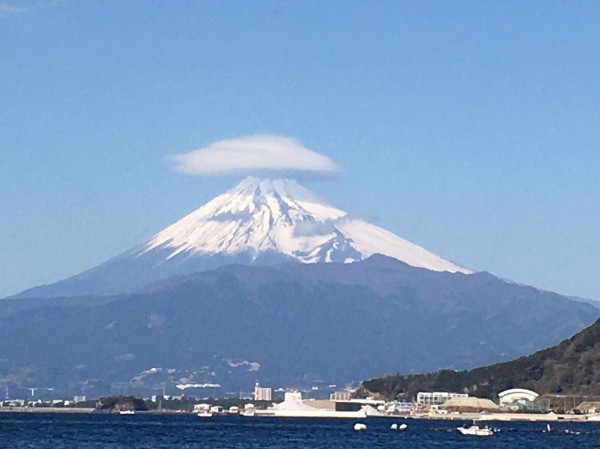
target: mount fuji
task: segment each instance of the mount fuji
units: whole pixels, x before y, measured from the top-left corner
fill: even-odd
[[[293,179],[263,179],[248,177],[234,187],[158,233],[147,241],[96,267],[56,283],[32,288],[21,293],[16,297],[38,297],[88,295],[107,295],[132,292],[173,275],[182,275],[210,269],[227,264],[270,265],[293,260],[304,263],[355,262],[363,260],[374,254],[381,254],[395,258],[411,266],[441,272],[471,274],[470,270],[446,260],[377,226],[351,216],[347,213],[326,203]]]
[[[305,387],[346,384],[392,372],[414,373],[442,369],[465,369],[515,358],[554,344],[592,323],[600,314],[597,308],[560,295],[501,280],[486,272],[472,272],[376,226],[369,224],[323,202],[295,181],[248,179],[130,250],[90,270],[51,285],[36,287],[0,302],[0,387],[18,391],[26,385],[52,385],[56,394],[74,394],[81,391],[95,395],[136,391],[144,395],[165,387],[174,392],[182,381],[190,385],[220,385],[219,394],[238,392],[260,379],[263,384]]]

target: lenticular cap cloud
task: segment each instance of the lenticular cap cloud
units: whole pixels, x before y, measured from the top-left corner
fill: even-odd
[[[297,140],[287,137],[272,135],[252,135],[242,138],[222,140],[184,154],[175,155],[168,158],[175,164],[175,170],[182,173],[209,176],[224,176],[242,174],[246,175],[257,174],[288,174],[324,177],[335,177],[341,174],[342,170],[329,158],[306,148]]]

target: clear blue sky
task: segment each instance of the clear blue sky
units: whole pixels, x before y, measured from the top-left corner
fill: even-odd
[[[235,183],[235,179],[192,177],[173,172],[165,157],[186,152],[223,139],[264,132],[292,137],[336,162],[346,173],[341,180],[309,184],[322,198],[464,266],[560,293],[600,299],[600,3],[596,1],[266,1],[221,1],[0,0],[0,297],[75,274],[132,247]]]

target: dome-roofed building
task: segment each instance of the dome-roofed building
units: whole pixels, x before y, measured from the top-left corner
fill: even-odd
[[[499,400],[501,405],[508,404],[521,400],[525,400],[533,402],[538,398],[539,394],[531,390],[518,388],[512,388],[498,393]]]
[[[504,390],[498,394],[500,405],[502,408],[515,411],[520,410],[537,411],[541,411],[545,409],[547,405],[537,401],[539,394],[531,390],[519,388]]]

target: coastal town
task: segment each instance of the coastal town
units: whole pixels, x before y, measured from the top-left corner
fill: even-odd
[[[274,397],[272,388],[262,386],[257,382],[251,395],[235,399],[200,398],[182,395],[152,395],[144,399],[131,396],[110,396],[94,399],[80,395],[67,399],[6,398],[0,402],[0,412],[90,413],[97,412],[126,414],[145,413],[160,413],[195,414],[203,418],[237,415],[247,417],[343,418],[386,418],[503,421],[535,421],[554,422],[559,421],[600,422],[600,398],[571,395],[540,395],[534,391],[522,388],[508,389],[497,394],[497,401],[455,392],[419,392],[412,401],[388,400],[371,397],[361,398],[355,397],[356,390],[350,389],[331,393],[328,398],[312,398],[304,399],[301,391],[290,389]],[[31,391],[33,397],[37,391]]]

